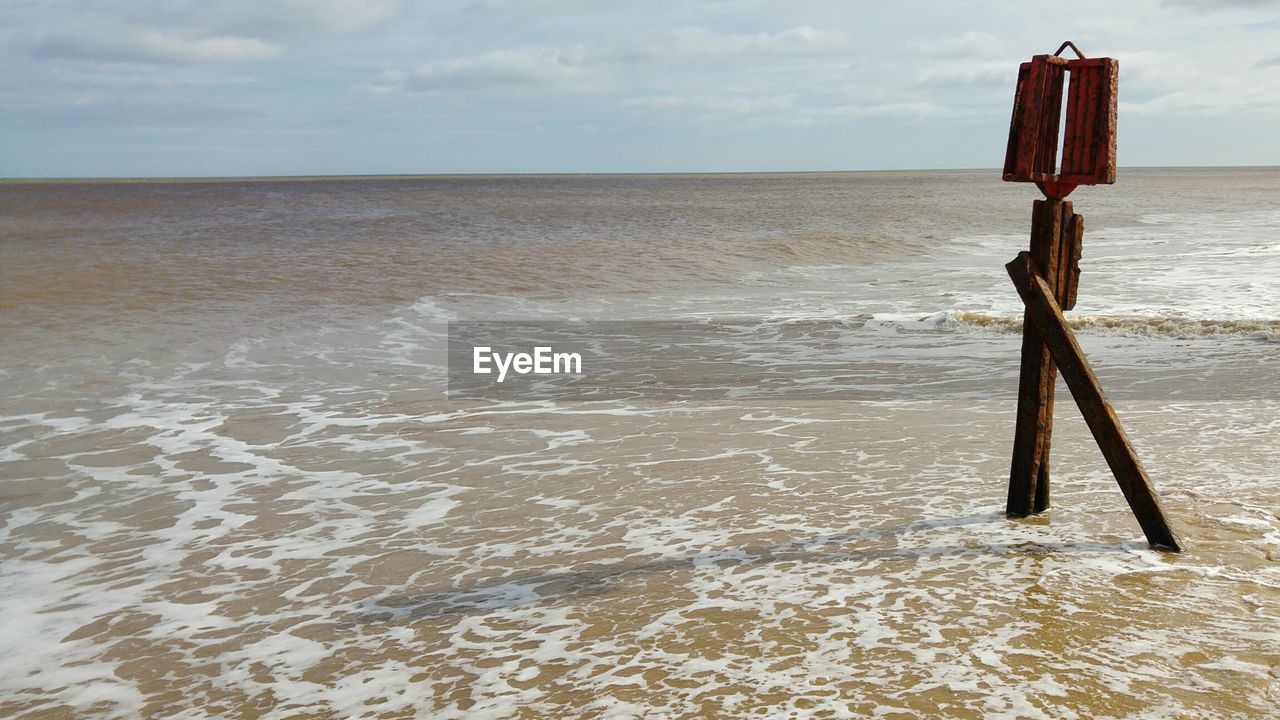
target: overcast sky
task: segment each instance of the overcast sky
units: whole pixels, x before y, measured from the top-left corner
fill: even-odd
[[[1170,0],[1039,2],[740,0],[686,2],[587,0],[243,0],[30,2],[3,0],[0,15],[0,176],[173,176],[495,172],[757,171],[996,167],[1002,162],[1017,64],[1072,38],[1086,54],[1120,58],[1120,165],[1280,165],[1280,0]]]

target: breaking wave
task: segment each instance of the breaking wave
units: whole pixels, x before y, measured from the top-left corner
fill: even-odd
[[[1173,315],[1163,316],[1081,315],[1068,317],[1068,323],[1073,329],[1082,333],[1171,338],[1191,338],[1229,336],[1240,337],[1254,337],[1271,342],[1280,342],[1280,320],[1260,319],[1199,319]],[[1023,325],[1022,317],[967,311],[948,311],[941,325],[960,327],[968,326],[1001,333],[1020,333]]]

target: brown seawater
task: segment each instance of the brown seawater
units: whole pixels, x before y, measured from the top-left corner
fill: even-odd
[[[1019,305],[1001,265],[1025,246],[1034,188],[1000,183],[995,172],[756,175],[342,178],[293,180],[0,183],[0,651],[0,715],[7,717],[1047,717],[1269,717],[1280,713],[1280,348],[1280,170],[1123,170],[1117,186],[1079,189],[1072,197],[1088,225],[1076,327],[1188,549],[1179,555],[1150,551],[1062,385],[1055,424],[1053,509],[1037,519],[1005,520],[1003,510],[1017,381]],[[445,396],[445,324],[453,319],[734,320],[777,347],[759,362],[784,375],[803,364],[807,380],[831,391],[744,397],[460,400]],[[779,329],[817,321],[846,328],[837,338],[798,342]]]

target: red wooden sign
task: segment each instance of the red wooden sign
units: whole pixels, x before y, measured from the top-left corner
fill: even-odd
[[[1114,184],[1116,175],[1116,130],[1118,63],[1114,58],[1068,59],[1059,56],[1068,46],[1080,54],[1073,44],[1067,42],[1053,55],[1039,55],[1020,65],[1003,176],[1004,181],[1038,182],[1049,197],[1065,197],[1076,185]],[[1059,131],[1062,119],[1064,86],[1068,88],[1066,95],[1066,120],[1062,142],[1062,163],[1058,165]]]

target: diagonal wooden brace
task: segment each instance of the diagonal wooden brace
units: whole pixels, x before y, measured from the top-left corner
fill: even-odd
[[[1032,321],[1066,382],[1142,530],[1151,545],[1180,552],[1181,546],[1172,530],[1150,480],[1112,407],[1064,318],[1054,295],[1029,253],[1023,252],[1005,267],[1026,307],[1028,319]]]

